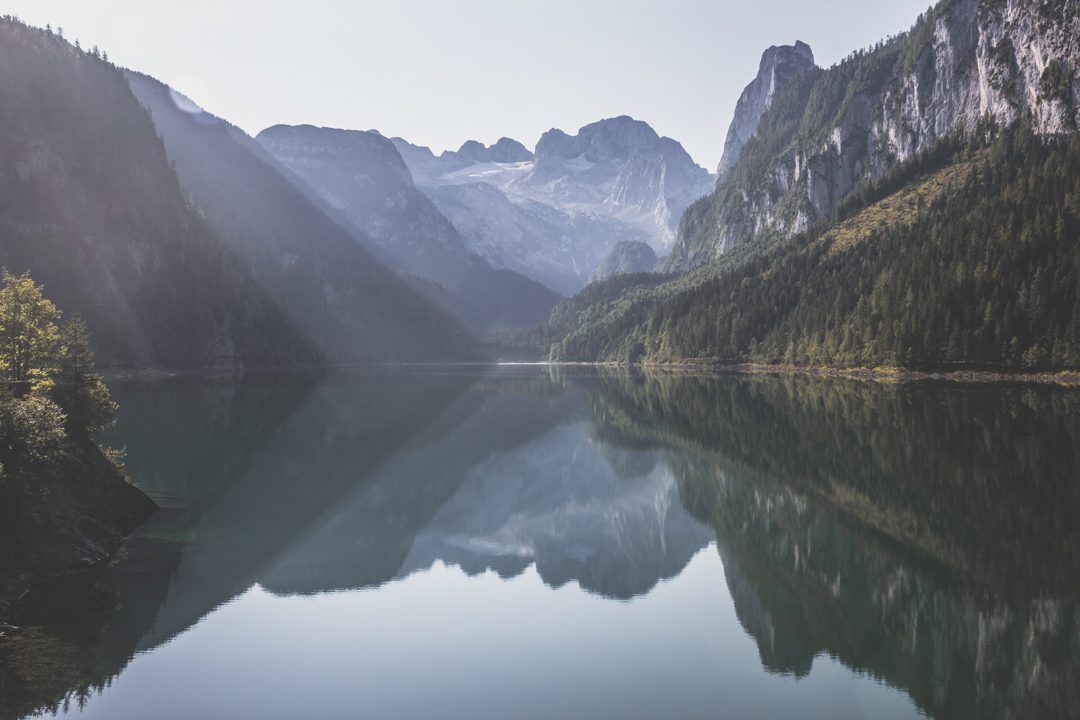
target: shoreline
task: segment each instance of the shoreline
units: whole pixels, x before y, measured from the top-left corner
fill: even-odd
[[[973,370],[920,370],[890,367],[874,368],[848,368],[824,366],[779,365],[752,363],[718,365],[714,364],[686,362],[682,363],[648,363],[638,366],[647,369],[693,370],[751,375],[780,375],[854,379],[868,381],[898,383],[902,382],[933,381],[964,383],[1032,383],[1054,385],[1065,387],[1080,387],[1080,371],[1024,372]]]
[[[530,363],[499,363],[503,365],[534,365],[545,366],[621,368],[670,372],[690,372],[724,374],[804,376],[827,378],[839,378],[892,383],[926,381],[966,383],[1028,383],[1054,385],[1065,387],[1080,387],[1080,371],[1065,370],[1061,371],[1029,372],[979,370],[922,370],[894,367],[867,368],[863,367],[803,366],[797,365],[754,363],[720,364],[693,361],[642,363],[632,365],[611,361],[586,362],[578,361],[539,361]]]
[[[990,370],[921,370],[897,367],[861,367],[807,366],[783,364],[749,363],[719,364],[692,361],[628,364],[614,361],[495,361],[488,362],[393,362],[362,364],[293,365],[277,367],[267,366],[243,369],[216,367],[169,369],[152,368],[142,369],[107,369],[100,372],[107,381],[125,383],[153,382],[175,378],[236,378],[248,375],[305,372],[331,372],[341,370],[369,370],[443,368],[492,368],[517,366],[622,368],[672,372],[687,371],[728,374],[805,376],[827,378],[840,378],[892,383],[926,381],[966,383],[1030,383],[1080,388],[1080,371],[1069,370],[1036,372]]]

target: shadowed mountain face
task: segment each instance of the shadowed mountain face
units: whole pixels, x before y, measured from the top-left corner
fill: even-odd
[[[302,126],[275,126],[258,133],[258,143],[290,172],[295,181],[317,195],[348,227],[373,243],[395,268],[443,286],[445,294],[432,294],[476,332],[485,334],[500,330],[534,325],[543,321],[559,298],[550,288],[511,270],[493,268],[486,260],[467,249],[457,229],[440,212],[430,199],[416,188],[409,170],[392,142],[377,133]]]
[[[305,195],[287,178],[289,174],[260,145],[237,128],[201,110],[192,101],[148,76],[130,72],[126,76],[136,97],[148,109],[184,188],[209,222],[327,358],[335,362],[470,359],[477,357],[476,345],[464,328],[443,310],[435,306],[377,258],[373,250],[335,221],[318,200]]]
[[[655,253],[647,243],[628,241],[620,241],[590,276],[590,282],[596,282],[616,275],[628,273],[648,273],[655,272],[658,268],[659,261]]]
[[[460,567],[480,588],[491,579],[522,589],[535,576],[544,607],[558,607],[555,589],[574,584],[610,606],[604,614],[674,591],[702,550],[714,542],[741,637],[751,637],[759,656],[748,670],[812,682],[824,654],[878,683],[901,688],[926,714],[943,718],[1005,718],[1035,710],[1042,717],[1067,717],[1075,702],[1080,524],[1078,393],[1053,388],[874,384],[770,377],[634,376],[587,372],[566,376],[528,368],[481,374],[465,371],[344,374],[318,378],[267,376],[242,383],[177,382],[116,388],[123,410],[117,439],[127,447],[130,474],[167,508],[131,543],[129,559],[116,568],[111,582],[121,607],[107,627],[77,638],[53,637],[52,693],[39,696],[46,706],[73,686],[93,696],[104,679],[121,674],[135,649],[152,658],[185,630],[197,634],[256,586],[280,598],[371,597],[434,581],[445,565]],[[660,635],[669,644],[710,619],[691,612]],[[701,669],[713,684],[719,668]]]
[[[6,18],[0,24],[0,265],[17,274],[28,270],[63,311],[82,313],[93,336],[99,362],[106,365],[176,367],[209,365],[254,366],[317,361],[319,356],[236,254],[188,202],[147,112],[140,106],[119,69],[49,33]]]

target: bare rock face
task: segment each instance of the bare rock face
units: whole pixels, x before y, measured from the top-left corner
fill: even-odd
[[[537,144],[534,166],[513,185],[512,192],[573,212],[581,207],[594,209],[649,234],[654,249],[664,251],[670,246],[682,211],[692,202],[708,192],[713,182],[709,173],[695,163],[679,142],[660,136],[646,123],[626,116],[619,116],[583,126],[574,137],[556,128],[545,133]]]
[[[399,137],[395,137],[390,140],[401,155],[417,183],[422,184],[430,184],[443,175],[456,172],[476,164],[493,163],[515,163],[528,162],[533,159],[533,153],[517,140],[505,137],[500,138],[496,143],[486,146],[476,140],[469,140],[463,143],[457,151],[447,150],[436,156],[430,148],[413,144]]]
[[[460,232],[470,248],[497,268],[506,268],[530,277],[565,295],[573,295],[588,282],[591,273],[620,241],[645,243],[649,235],[617,220],[598,213],[571,214],[547,204],[531,200],[516,201],[499,189],[485,182],[429,184],[422,188],[440,210]]]
[[[764,232],[794,235],[828,218],[838,202],[864,180],[875,178],[951,133],[972,130],[984,118],[1004,126],[1030,116],[1035,132],[1048,136],[1074,132],[1080,122],[1080,0],[1037,2],[1033,0],[944,0],[915,24],[911,31],[863,53],[857,53],[827,71],[806,74],[800,82],[778,91],[788,102],[765,109],[760,118],[762,131],[745,142],[761,151],[752,158],[742,153],[727,171],[728,182],[720,182],[714,195],[688,211],[669,261],[670,269],[685,269],[714,259],[731,247]],[[783,142],[776,142],[781,122],[795,123],[798,130]],[[738,113],[729,138],[745,136]],[[731,173],[738,167],[741,175],[737,188]],[[788,113],[782,119],[772,113]]]
[[[518,141],[503,136],[492,146],[485,146],[481,143],[473,140],[466,141],[456,153],[458,158],[469,163],[495,162],[500,163],[525,162],[533,159],[533,153]]]
[[[812,49],[805,43],[798,41],[794,45],[770,47],[763,53],[756,78],[745,88],[736,105],[735,116],[729,128],[721,161],[717,171],[718,182],[723,182],[734,167],[744,147],[757,130],[762,115],[771,104],[777,92],[807,69],[815,66]]]
[[[708,194],[715,182],[707,170],[697,165],[678,141],[660,135],[646,123],[624,115],[588,124],[572,135],[556,128],[543,133],[533,154],[516,141],[504,138],[488,148],[471,140],[457,150],[435,155],[429,148],[414,145],[401,138],[392,139],[417,184],[452,222],[469,248],[496,267],[520,272],[562,293],[574,294],[589,281],[590,276],[620,240],[648,243],[655,252],[664,253],[671,247],[682,212],[694,201]]]

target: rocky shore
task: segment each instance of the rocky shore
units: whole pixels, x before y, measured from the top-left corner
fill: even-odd
[[[87,610],[91,602],[91,593],[101,573],[123,545],[125,538],[154,513],[157,504],[126,480],[115,464],[92,442],[70,442],[58,471],[30,481],[0,477],[0,625],[10,626],[3,634],[10,636],[19,626],[62,622]],[[3,640],[0,636],[0,660],[3,653]]]

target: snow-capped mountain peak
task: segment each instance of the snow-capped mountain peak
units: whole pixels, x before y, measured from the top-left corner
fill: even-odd
[[[672,243],[679,218],[688,204],[711,191],[714,177],[695,163],[678,141],[660,135],[646,123],[625,115],[586,124],[573,135],[556,128],[543,133],[532,154],[520,143],[504,138],[488,148],[472,140],[457,150],[436,154],[397,137],[393,140],[416,181],[460,231],[469,247],[497,266],[511,268],[546,283],[563,293],[579,290],[619,240],[646,242],[662,255]],[[480,183],[489,189],[469,188]]]

